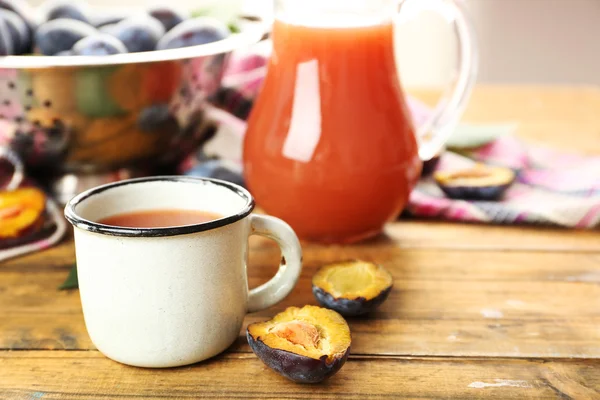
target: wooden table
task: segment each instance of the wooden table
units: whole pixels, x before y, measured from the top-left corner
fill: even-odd
[[[372,317],[350,320],[354,343],[349,361],[335,377],[320,385],[303,385],[289,382],[263,365],[250,350],[243,336],[224,354],[206,362],[187,367],[163,370],[131,368],[112,361],[95,351],[84,327],[78,291],[57,291],[74,261],[73,245],[70,240],[51,250],[0,264],[0,399],[121,399],[208,398],[276,398],[349,399],[419,397],[492,398],[600,398],[600,232],[486,226],[432,222],[404,221],[389,225],[386,236],[354,246],[329,246],[305,245],[305,268],[296,289],[283,303],[267,311],[247,316],[247,322],[266,319],[289,305],[316,304],[310,292],[310,278],[320,264],[356,256],[381,263],[392,271],[396,285],[387,302]],[[600,88],[479,87],[476,91],[465,119],[478,122],[515,121],[520,123],[519,134],[528,139],[593,154],[600,154]],[[273,272],[280,256],[272,242],[253,239],[250,266],[252,287],[265,281]]]

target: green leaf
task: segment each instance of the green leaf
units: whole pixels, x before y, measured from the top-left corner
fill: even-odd
[[[77,289],[78,287],[78,282],[77,269],[76,265],[73,265],[66,280],[64,281],[62,285],[60,285],[58,289],[60,290]]]
[[[491,142],[503,136],[508,135],[514,132],[516,128],[516,124],[459,124],[446,144],[449,149],[457,149],[474,148],[482,146]]]
[[[208,8],[199,8],[197,9],[192,11],[191,13],[191,17],[194,18],[205,16],[210,16],[211,14],[211,10]]]
[[[228,27],[231,33],[240,33],[240,28],[237,22],[236,22],[233,21],[228,24]]]
[[[239,1],[232,2],[220,1],[208,6],[200,7],[191,12],[192,18],[203,17],[212,17],[226,23],[231,33],[240,33],[240,27],[238,23],[239,17],[237,16],[241,13],[241,9],[240,5],[244,3]]]

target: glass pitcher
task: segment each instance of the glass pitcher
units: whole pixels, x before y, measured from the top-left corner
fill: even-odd
[[[399,215],[420,175],[422,163],[437,154],[451,133],[463,111],[472,89],[477,70],[477,50],[472,26],[458,2],[448,0],[347,0],[275,0],[275,18],[272,33],[273,51],[261,92],[250,115],[244,143],[244,172],[246,182],[261,209],[288,222],[301,238],[324,243],[349,243],[378,234],[386,223]],[[459,43],[459,68],[454,90],[444,96],[428,121],[421,126],[414,126],[397,73],[394,44],[394,25],[418,16],[423,11],[435,11],[454,24]]]

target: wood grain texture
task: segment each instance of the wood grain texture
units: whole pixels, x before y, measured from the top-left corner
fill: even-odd
[[[506,251],[523,250],[553,252],[600,252],[600,231],[580,231],[558,228],[545,228],[526,226],[496,226],[461,223],[452,223],[436,221],[422,221],[402,220],[397,223],[389,224],[386,228],[387,236],[378,238],[374,241],[384,246],[386,241],[400,248],[415,248],[468,250]]]
[[[404,220],[387,226],[385,235],[353,246],[325,246],[303,243],[305,266],[299,284],[284,302],[266,311],[247,316],[245,324],[267,318],[290,305],[316,304],[309,287],[312,274],[323,264],[356,257],[381,263],[392,272],[396,284],[389,298],[378,311],[368,317],[349,320],[353,336],[352,356],[340,373],[322,385],[298,385],[285,380],[264,366],[251,352],[242,335],[223,356],[193,366],[159,371],[128,367],[109,360],[96,351],[85,330],[78,291],[57,291],[75,260],[71,239],[49,250],[0,263],[0,399],[53,399],[278,398],[362,399],[367,398],[526,398],[600,399],[600,232],[544,228],[493,226],[426,221]],[[528,141],[591,154],[600,154],[600,88],[477,87],[465,117],[465,122],[518,122],[518,134]],[[271,241],[252,237],[249,270],[251,287],[267,281],[274,273],[281,254]],[[424,100],[433,101],[436,95],[422,91]]]
[[[517,135],[532,143],[592,155],[600,155],[600,88],[593,86],[548,86],[526,85],[511,86],[507,85],[479,85],[474,91],[462,120],[471,123],[502,123],[513,122],[518,124]],[[429,104],[435,104],[439,96],[439,90],[415,88],[408,92]]]
[[[351,357],[339,373],[329,380],[320,385],[298,384],[288,381],[266,367],[253,355],[225,355],[193,366],[156,371],[125,366],[105,358],[96,352],[0,352],[0,391],[6,400],[37,399],[142,399],[211,398],[281,399],[305,398],[327,399],[404,398],[501,398],[505,399],[578,398],[594,399],[600,397],[600,361],[579,361],[493,360],[442,358],[411,358]]]
[[[349,320],[354,336],[353,353],[363,355],[377,354],[427,356],[575,357],[600,358],[600,257],[600,253],[557,253],[515,251],[503,252],[424,249],[405,249],[386,243],[373,242],[356,246],[305,246],[304,269],[298,285],[287,299],[271,309],[248,316],[245,323],[263,320],[291,305],[316,304],[311,291],[311,279],[320,265],[345,259],[360,258],[380,263],[390,270],[395,280],[395,286],[389,298],[377,312],[368,317]],[[62,263],[57,261],[45,269],[35,265],[5,265],[0,269],[0,349],[94,349],[86,332],[77,291],[57,291],[57,287],[65,277],[72,260]],[[251,287],[267,281],[274,274],[279,257],[279,250],[270,240],[253,240],[249,270]],[[242,333],[231,351],[251,352]]]

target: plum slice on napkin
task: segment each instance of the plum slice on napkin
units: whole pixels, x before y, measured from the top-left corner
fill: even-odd
[[[43,224],[44,214],[46,202],[46,196],[42,191],[36,188],[23,188],[12,191],[4,191],[0,192],[0,243],[7,239],[15,239],[30,235],[38,231]]]

